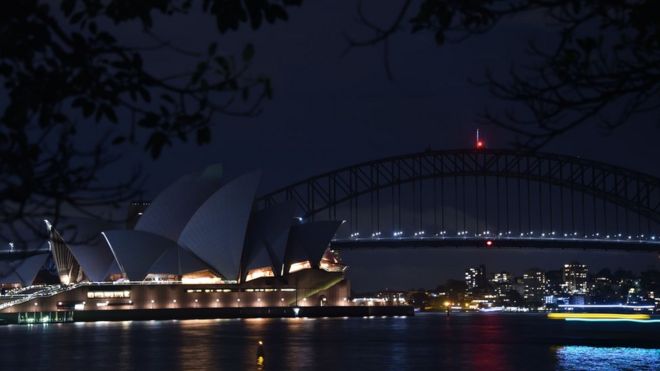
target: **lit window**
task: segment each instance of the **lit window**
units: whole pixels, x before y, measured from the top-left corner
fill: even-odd
[[[121,291],[88,291],[87,296],[89,298],[99,298],[103,299],[116,298],[129,298],[130,296],[130,291],[128,290],[123,290]]]

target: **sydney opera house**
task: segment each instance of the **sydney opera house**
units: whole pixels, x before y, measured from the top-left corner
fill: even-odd
[[[246,308],[338,307],[347,305],[350,289],[344,274],[345,268],[337,254],[327,247],[342,222],[338,221],[305,222],[295,217],[295,205],[291,203],[278,204],[258,211],[254,205],[260,174],[255,172],[224,182],[213,166],[202,172],[184,176],[161,192],[140,215],[133,228],[120,228],[108,222],[85,219],[68,219],[55,224],[45,219],[44,227],[48,237],[44,248],[32,251],[13,252],[6,249],[0,262],[0,281],[4,293],[0,297],[0,313],[116,311],[161,309]],[[58,282],[47,286],[34,281],[48,262],[56,269]]]

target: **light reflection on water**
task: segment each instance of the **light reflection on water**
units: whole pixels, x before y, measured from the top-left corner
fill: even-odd
[[[0,369],[97,370],[244,370],[393,370],[458,369],[481,370],[593,370],[618,368],[640,370],[650,370],[660,364],[660,325],[614,324],[605,325],[588,323],[574,324],[546,320],[542,315],[421,315],[410,318],[368,318],[208,320],[110,322],[0,327]],[[265,366],[261,368],[256,365],[256,350],[259,339],[264,342]]]
[[[660,349],[633,348],[625,347],[602,347],[580,346],[563,346],[556,349],[558,364],[558,369],[565,370],[588,370],[592,371],[607,370],[656,370],[660,369]]]

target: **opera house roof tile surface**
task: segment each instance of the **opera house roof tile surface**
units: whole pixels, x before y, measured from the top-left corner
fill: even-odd
[[[210,267],[186,249],[179,246],[176,242],[155,234],[142,231],[116,230],[103,232],[110,248],[122,272],[126,274],[128,279],[137,281],[142,280],[150,273],[166,273],[179,275],[205,269]]]
[[[243,265],[246,271],[250,269],[271,265],[273,266],[273,273],[277,275],[281,273],[288,237],[295,211],[295,204],[292,202],[285,202],[254,213],[250,220],[245,241],[245,247],[243,253]]]
[[[181,233],[192,216],[207,199],[219,188],[221,183],[219,175],[202,173],[185,175],[161,192],[138,220],[134,230],[144,231],[154,233],[175,241],[179,239]]]
[[[260,177],[260,173],[254,172],[239,177],[226,184],[210,196],[199,208],[189,220],[180,236],[179,243],[188,248],[226,278],[231,279],[237,278],[239,274],[241,257],[245,240],[245,235]]]
[[[40,269],[44,264],[48,258],[48,254],[39,254],[25,257],[24,257],[19,260],[0,260],[0,283],[18,283],[24,286],[31,285]]]

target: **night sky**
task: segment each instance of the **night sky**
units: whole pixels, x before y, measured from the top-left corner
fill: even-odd
[[[175,145],[154,161],[138,146],[129,150],[121,164],[107,177],[113,177],[140,163],[147,176],[145,199],[153,198],[157,192],[182,175],[218,162],[223,164],[229,178],[257,168],[263,171],[260,194],[325,171],[368,160],[426,150],[464,148],[471,146],[478,116],[487,107],[495,111],[509,107],[490,96],[486,89],[470,84],[469,79],[481,80],[487,67],[496,73],[506,72],[510,65],[529,60],[524,51],[528,39],[534,39],[540,45],[551,43],[554,36],[540,17],[514,18],[502,23],[493,31],[458,44],[436,47],[431,35],[402,33],[395,37],[391,45],[391,59],[394,81],[386,79],[381,47],[355,49],[342,56],[347,44],[342,34],[367,35],[357,22],[354,2],[323,1],[304,2],[300,9],[290,9],[290,21],[219,36],[211,18],[207,16],[174,17],[157,22],[156,33],[177,45],[204,51],[209,42],[218,41],[221,50],[236,53],[248,41],[254,43],[257,52],[252,70],[272,77],[275,99],[264,104],[262,114],[254,118],[219,117],[214,127],[211,144],[200,147],[194,144]],[[605,266],[637,270],[660,265],[657,255],[626,253],[588,253],[577,251],[542,252],[530,250],[486,251],[453,249],[441,251],[382,251],[348,252],[343,255],[355,289],[433,287],[450,277],[461,278],[466,265],[485,263],[490,271],[506,269],[518,274],[530,266],[556,270],[565,262],[578,259],[598,269]],[[609,133],[594,123],[566,135],[548,145],[543,151],[579,156],[626,167],[660,176],[657,118],[639,116],[622,129]],[[172,54],[151,53],[145,60],[165,72],[188,66],[192,61]],[[490,148],[509,148],[516,137],[495,127],[480,127]],[[389,20],[394,12],[379,5],[366,7],[375,20]],[[138,44],[147,41],[137,28],[122,30],[123,36]]]

